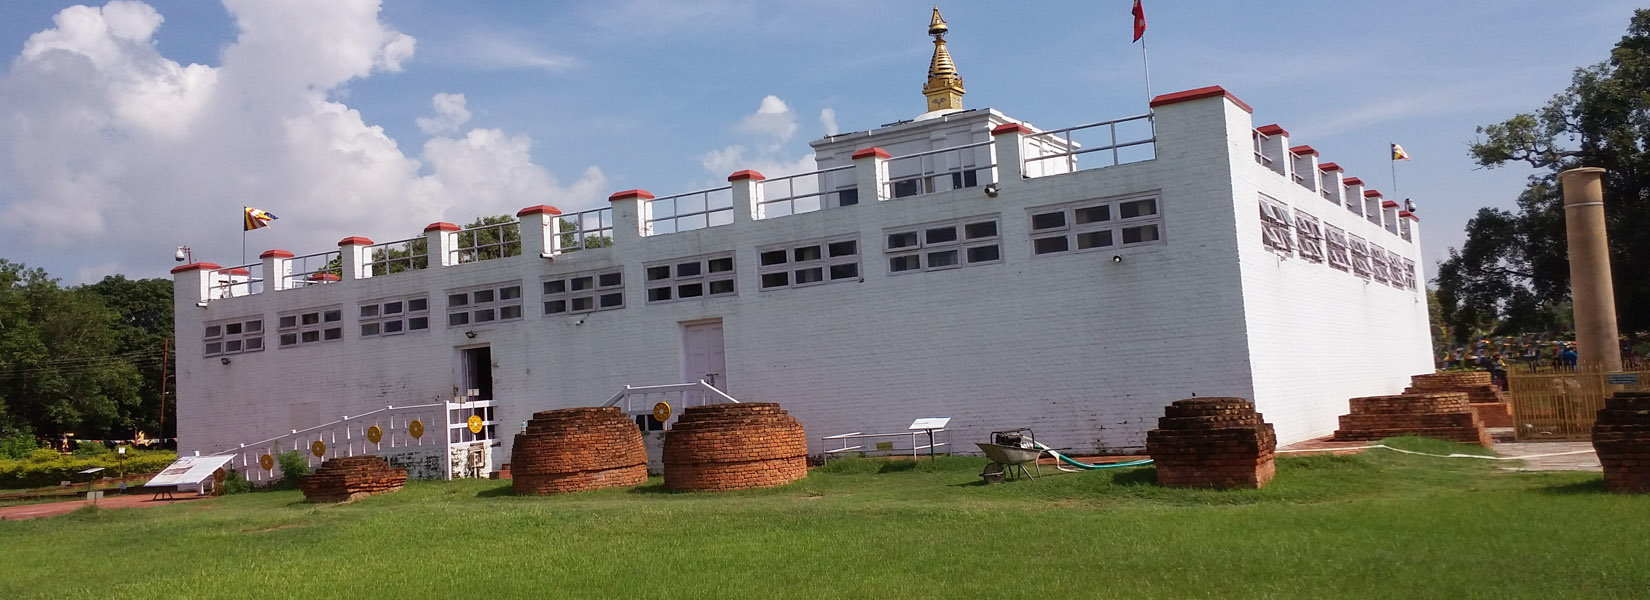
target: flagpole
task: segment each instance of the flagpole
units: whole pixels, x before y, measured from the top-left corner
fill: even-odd
[[[243,207],[242,221],[243,229],[242,259],[240,264],[246,264],[246,254],[247,234],[247,230],[245,221],[247,212],[249,207]]]
[[[1395,198],[1400,196],[1396,182],[1396,170],[1395,168],[1397,157],[1395,150],[1397,144],[1389,142],[1389,162],[1391,173],[1392,193]]]
[[[1153,97],[1151,89],[1149,70],[1149,58],[1146,45],[1146,40],[1143,35],[1140,40],[1142,48],[1143,67],[1144,71],[1146,91],[1147,92],[1148,108]]]

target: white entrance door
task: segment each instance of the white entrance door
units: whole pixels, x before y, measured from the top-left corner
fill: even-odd
[[[723,340],[723,324],[719,321],[712,322],[683,325],[683,380],[687,382],[703,380],[724,391],[728,390],[725,362],[725,354]]]

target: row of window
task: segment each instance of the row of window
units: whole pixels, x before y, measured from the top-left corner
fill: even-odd
[[[1357,236],[1350,235],[1337,227],[1321,224],[1317,218],[1300,211],[1294,211],[1292,216],[1289,208],[1271,198],[1262,196],[1259,202],[1263,246],[1285,256],[1296,256],[1313,263],[1327,263],[1332,268],[1394,287],[1407,290],[1416,290],[1414,262]]]

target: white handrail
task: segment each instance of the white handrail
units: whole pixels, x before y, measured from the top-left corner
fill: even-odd
[[[331,422],[299,430],[291,430],[291,432],[255,442],[242,444],[239,447],[214,453],[208,456],[214,456],[226,454],[235,454],[248,447],[256,447],[260,445],[290,437],[308,433],[318,430],[333,427],[352,420],[357,420],[381,413],[393,410],[405,410],[424,409],[445,406],[441,403],[426,404],[397,407],[393,405],[387,405],[383,408],[352,416],[347,416]]]
[[[664,393],[679,392],[702,391],[711,393],[730,403],[738,403],[740,402],[719,389],[702,380],[690,383],[657,385],[647,386],[635,386],[627,385],[601,406],[606,407],[614,406],[631,395],[643,395],[651,393]]]

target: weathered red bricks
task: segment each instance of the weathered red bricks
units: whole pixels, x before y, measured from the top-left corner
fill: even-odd
[[[1605,401],[1605,407],[1598,411],[1592,433],[1593,446],[1603,468],[1606,489],[1613,492],[1636,493],[1650,493],[1650,391],[1616,392]]]
[[[515,436],[510,466],[510,476],[514,493],[522,495],[541,495],[640,485],[646,482],[646,453],[638,426],[617,407],[585,407],[536,412],[525,430]]]
[[[398,491],[407,480],[407,470],[392,467],[383,459],[377,456],[354,456],[328,459],[313,474],[299,478],[299,488],[309,503],[344,502],[375,494]]]
[[[1171,487],[1234,488],[1260,488],[1265,486],[1275,475],[1274,457],[1276,438],[1273,426],[1263,421],[1252,402],[1242,398],[1208,397],[1175,401],[1167,407],[1158,427],[1147,433],[1147,451],[1156,464],[1158,484]]]
[[[806,438],[802,425],[773,403],[730,403],[690,407],[685,410],[665,436],[663,455],[665,486],[673,490],[712,491],[778,486],[795,481],[806,476]]]
[[[1514,426],[1506,393],[1493,384],[1490,373],[1483,371],[1467,371],[1424,374],[1411,376],[1412,385],[1403,392],[1407,394],[1442,392],[1467,392],[1471,411],[1488,427],[1510,427]]]
[[[1491,441],[1482,421],[1470,411],[1467,392],[1407,392],[1401,395],[1373,396],[1350,399],[1351,413],[1340,417],[1340,428],[1334,433],[1334,439],[1342,441],[1372,441],[1394,436],[1423,436],[1464,443],[1474,443],[1489,447]]]

